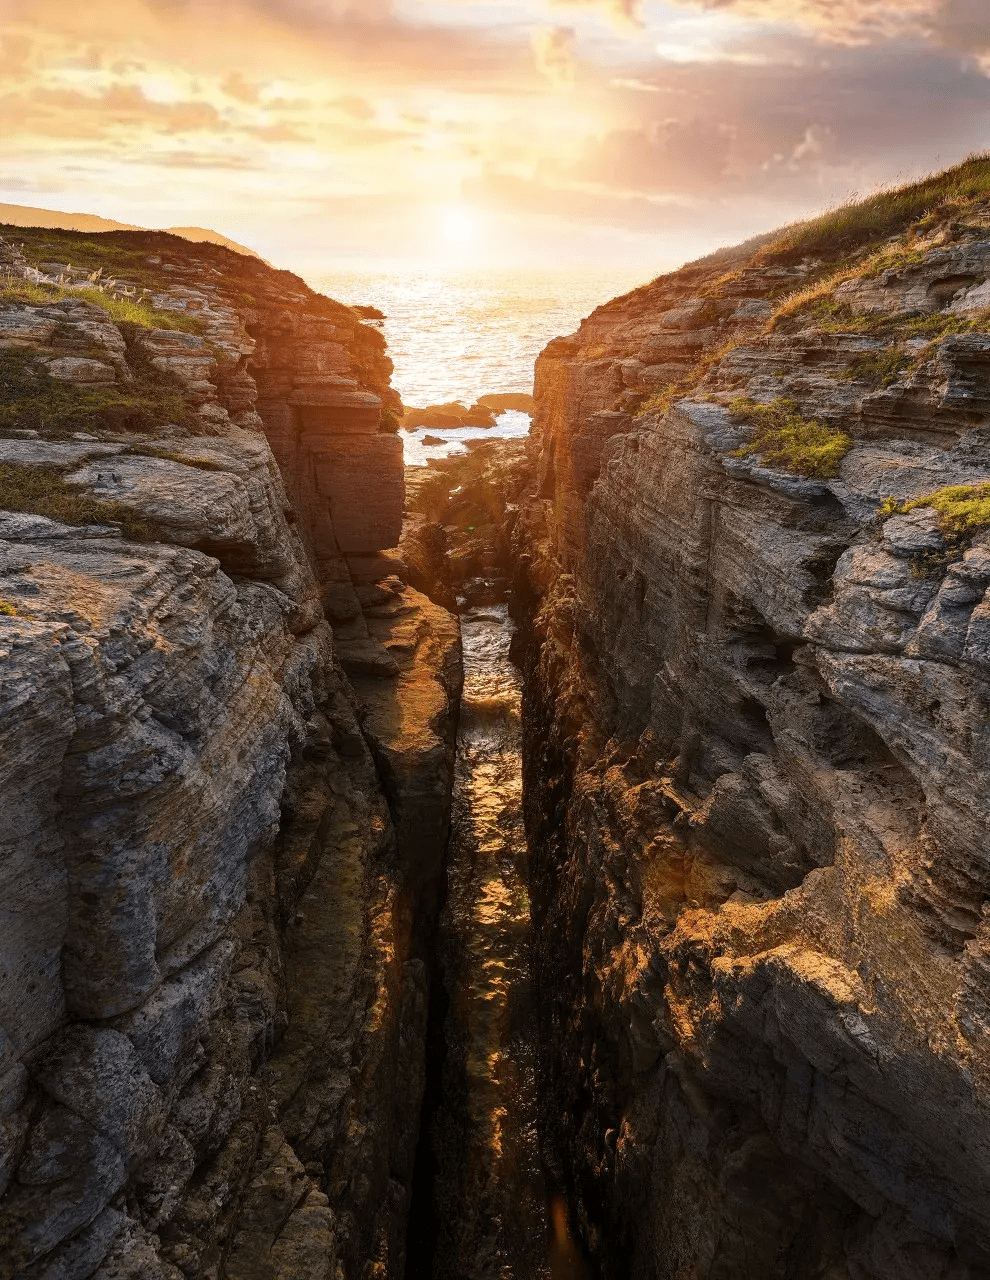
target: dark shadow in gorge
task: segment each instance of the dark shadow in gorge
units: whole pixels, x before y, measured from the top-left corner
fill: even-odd
[[[439,1224],[434,1197],[439,1167],[431,1135],[438,1116],[443,1106],[443,1088],[446,1054],[445,1026],[450,1002],[435,939],[429,955],[429,1001],[425,1051],[425,1088],[423,1097],[419,1139],[416,1150],[407,1229],[405,1274],[406,1280],[432,1280],[434,1263],[439,1239]],[[446,906],[446,890],[444,881],[442,909]]]
[[[520,705],[520,677],[509,657],[511,630],[504,604],[468,608],[462,616],[465,668],[445,906],[439,927],[428,1040],[428,1078],[409,1225],[407,1275],[415,1280],[582,1280],[586,1273],[569,1235],[563,1198],[551,1192],[544,1174],[537,1128],[537,1012],[534,1001],[527,851],[522,821]]]

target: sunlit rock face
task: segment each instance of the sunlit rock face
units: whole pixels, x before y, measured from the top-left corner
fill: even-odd
[[[393,437],[376,432],[389,376],[380,336],[297,280],[236,255],[144,234],[133,240],[163,272],[154,306],[198,319],[201,333],[119,326],[96,303],[14,304],[0,316],[0,345],[75,386],[97,385],[85,362],[99,363],[109,396],[165,378],[177,420],[106,418],[79,432],[26,422],[0,432],[0,478],[11,505],[60,476],[87,525],[28,510],[0,511],[0,914],[0,1276],[60,1280],[400,1276],[421,1092],[428,987],[424,945],[435,915],[450,796],[461,649],[456,618],[406,586],[401,559],[380,553],[397,540],[403,476]],[[346,644],[363,659],[360,700],[340,664]],[[287,425],[295,453],[283,452],[277,422]],[[327,393],[330,368],[351,387]]]
[[[608,1277],[824,1277],[887,1280],[981,1277],[990,1270],[990,1010],[987,1003],[988,652],[984,628],[990,557],[985,527],[950,554],[932,508],[881,518],[880,503],[990,479],[990,439],[984,427],[990,381],[990,337],[978,329],[954,334],[946,318],[971,314],[990,275],[986,209],[970,224],[915,243],[903,264],[841,284],[837,311],[807,310],[768,326],[782,296],[821,275],[821,264],[736,253],[686,268],[599,309],[572,336],[549,345],[537,365],[538,482],[516,523],[517,610],[528,622],[525,765],[547,1096],[542,1107],[548,1158],[569,1188],[584,1237]],[[834,476],[799,476],[737,451],[754,437],[734,398],[791,399],[799,416],[850,433],[852,446]],[[868,324],[864,318],[907,313],[929,325],[922,341]],[[875,356],[903,356],[879,378]]]

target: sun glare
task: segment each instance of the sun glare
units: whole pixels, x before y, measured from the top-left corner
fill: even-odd
[[[451,245],[462,246],[470,244],[476,240],[478,233],[477,219],[469,210],[461,208],[448,208],[441,214],[440,225],[444,239]]]

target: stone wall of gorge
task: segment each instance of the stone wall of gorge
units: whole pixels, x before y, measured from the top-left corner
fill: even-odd
[[[39,1280],[400,1276],[423,1074],[427,987],[424,953],[435,913],[449,805],[461,652],[457,619],[405,584],[402,560],[386,552],[398,541],[403,493],[401,449],[395,435],[378,432],[382,405],[394,400],[381,334],[294,277],[225,250],[140,232],[94,238],[118,280],[106,297],[58,286],[93,274],[93,237],[24,231],[3,249],[7,288],[0,295],[0,776],[5,815],[0,842],[0,1277]],[[121,320],[117,301],[145,289],[143,323]]]
[[[990,542],[979,520],[957,536],[931,505],[889,515],[907,499],[990,480],[990,335],[984,322],[990,267],[990,208],[970,204],[830,263],[760,243],[693,264],[598,309],[574,335],[552,342],[537,362],[536,479],[515,525],[517,611],[526,671],[525,758],[538,990],[542,993],[545,1156],[572,1203],[576,1227],[607,1278],[645,1280],[974,1280],[990,1271],[990,1079],[988,749]],[[833,475],[801,475],[750,451],[761,405],[852,438]]]

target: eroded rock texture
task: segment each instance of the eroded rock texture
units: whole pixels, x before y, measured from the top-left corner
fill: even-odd
[[[399,1275],[422,1084],[427,985],[424,946],[434,918],[449,804],[461,651],[456,618],[405,585],[401,560],[381,553],[397,540],[403,476],[393,436],[376,431],[389,373],[379,335],[296,279],[230,254],[150,236],[137,241],[173,271],[154,305],[199,317],[201,333],[120,328],[93,303],[13,304],[0,320],[0,341],[59,378],[126,386],[158,367],[185,406],[181,422],[56,431],[14,426],[0,442],[0,477],[14,506],[28,478],[57,474],[103,523],[73,524],[28,510],[0,512],[0,913],[0,1276],[37,1280],[211,1277],[245,1280]],[[357,691],[339,662],[346,652],[361,675]]]
[[[990,478],[990,337],[942,322],[977,313],[990,271],[986,217],[917,242],[895,267],[843,283],[832,310],[809,309],[768,327],[781,295],[822,274],[822,265],[744,250],[686,268],[606,306],[542,354],[537,371],[539,481],[516,526],[518,611],[528,619],[526,757],[539,989],[543,995],[546,1150],[572,1195],[583,1237],[608,1277],[961,1280],[990,1273],[990,1009],[988,1001],[987,602],[990,556],[984,528],[948,556],[933,510],[881,519],[880,502]],[[835,478],[802,478],[733,454],[753,434],[731,401],[790,397],[803,417],[848,430],[854,441]],[[923,340],[896,341],[869,317],[935,317]],[[868,356],[895,350],[905,357],[881,380]]]

